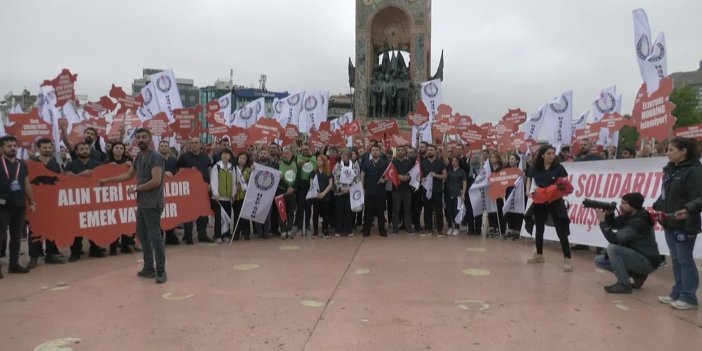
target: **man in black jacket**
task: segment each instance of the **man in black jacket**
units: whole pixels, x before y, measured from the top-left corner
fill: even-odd
[[[615,218],[612,212],[598,211],[598,218],[600,222],[600,227],[606,239],[610,243],[606,249],[606,254],[596,256],[594,260],[597,267],[613,272],[617,278],[617,282],[604,288],[609,293],[620,294],[631,293],[633,288],[638,289],[642,286],[648,275],[656,269],[660,262],[659,253],[653,230],[654,221],[649,212],[643,208],[644,196],[640,193],[628,193],[623,196],[619,208],[620,216]],[[634,280],[634,284],[630,284],[630,276]]]

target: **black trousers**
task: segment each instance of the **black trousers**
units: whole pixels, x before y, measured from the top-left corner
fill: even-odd
[[[214,226],[214,238],[226,237],[231,236],[230,230],[228,228],[223,234],[221,226],[222,221],[221,208],[230,218],[235,224],[236,218],[232,216],[232,203],[229,201],[224,201],[220,200],[219,203],[214,202],[215,207],[214,212],[215,223]]]
[[[458,213],[457,206],[458,208],[458,201],[461,201],[459,197],[452,197],[446,196],[446,210],[448,227],[451,228],[459,229],[459,224],[455,224],[455,218]]]
[[[543,254],[543,248],[545,224],[549,215],[556,221],[560,220],[557,215],[556,209],[553,203],[552,204],[541,205],[534,204],[533,210],[534,224],[536,231],[535,235],[536,247],[537,254]],[[568,233],[567,228],[565,228],[561,225],[557,224],[555,227],[560,242],[564,257],[569,258],[571,257],[571,252],[568,237]]]
[[[209,220],[207,216],[198,217],[198,218],[195,222],[197,229],[198,238],[204,238],[208,237],[206,232]],[[183,224],[184,233],[183,238],[192,238],[193,222],[187,222]]]
[[[354,221],[357,215],[357,213],[352,212],[350,205],[350,196],[347,192],[346,194],[336,195],[333,200],[334,206],[335,216],[334,226],[335,224],[335,232],[338,234],[351,234],[353,230],[354,226]]]
[[[26,208],[22,207],[2,207],[0,210],[0,239],[2,242],[6,242],[8,229],[9,229],[10,240],[9,245],[9,262],[10,266],[17,265],[19,264],[19,260],[22,236],[22,232],[25,225],[25,214]]]
[[[506,220],[508,229],[513,230],[520,231],[521,229],[524,216],[523,214],[513,213],[508,213],[504,215],[505,219]]]
[[[302,231],[303,227],[303,214],[304,216],[304,221],[305,227],[309,228],[310,224],[310,220],[312,213],[312,199],[308,200],[306,198],[307,193],[310,189],[310,185],[309,181],[301,181],[298,185],[296,194],[297,200],[297,211],[295,215],[295,224],[299,231]]]
[[[363,231],[364,235],[369,235],[374,216],[378,218],[378,226],[380,234],[386,234],[385,221],[385,210],[386,196],[384,192],[382,194],[376,195],[372,195],[366,194],[364,201],[364,216]]]
[[[234,216],[231,218],[235,221],[239,220],[238,221],[238,225],[234,234],[234,237],[238,239],[241,235],[245,238],[249,238],[251,231],[251,224],[249,220],[239,218],[240,216],[243,205],[243,199],[234,201]]]
[[[415,231],[420,231],[422,227],[420,221],[423,205],[424,207],[425,190],[422,186],[419,189],[413,192],[412,197],[412,203],[411,207],[413,223]]]
[[[331,207],[331,201],[324,201],[316,199],[313,200],[314,208],[313,222],[314,234],[315,236],[320,232],[318,231],[319,225],[320,216],[323,222],[322,225],[322,230],[323,234],[327,234],[330,227],[330,220],[332,216]]]
[[[33,258],[37,258],[41,257],[45,255],[57,255],[61,253],[53,240],[42,240],[40,235],[36,235],[32,230],[30,224],[29,231],[29,257]],[[43,241],[45,244],[45,250],[43,245]]]
[[[443,194],[439,193],[433,193],[431,199],[427,199],[425,195],[423,199],[424,205],[424,220],[425,228],[428,232],[434,230],[434,220],[436,220],[436,228],[439,232],[443,230]]]
[[[476,227],[476,218],[474,215],[471,201],[470,200],[470,196],[466,194],[464,203],[466,210],[465,215],[463,219],[462,224],[466,225],[468,229],[468,233],[471,234],[479,233],[481,229],[480,225]]]
[[[499,229],[500,232],[504,234],[506,230],[506,224],[503,213],[502,209],[504,205],[504,200],[500,199],[496,200],[497,211],[488,213],[488,217],[489,225],[492,228]]]

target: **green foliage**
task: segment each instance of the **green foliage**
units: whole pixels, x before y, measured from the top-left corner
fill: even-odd
[[[625,126],[620,129],[619,138],[619,149],[628,148],[635,148],[639,138],[639,133],[636,127],[629,126]]]
[[[676,107],[671,114],[677,118],[674,128],[685,127],[685,126],[696,125],[702,123],[702,111],[698,110],[698,92],[696,88],[692,86],[681,86],[674,89],[670,97],[670,101],[674,103]]]

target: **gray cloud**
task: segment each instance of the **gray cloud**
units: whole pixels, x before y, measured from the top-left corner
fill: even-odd
[[[227,77],[233,67],[236,84],[255,85],[261,72],[268,75],[267,88],[278,91],[309,89],[348,93],[346,65],[349,56],[354,57],[354,0],[257,1],[121,1],[55,0],[50,1],[15,1],[4,4],[0,19],[0,30],[13,38],[3,50],[0,71],[0,93],[18,92],[25,87],[35,93],[43,79],[53,78],[64,66],[79,74],[77,90],[93,99],[107,93],[112,83],[129,88],[133,79],[139,77],[143,67],[171,67],[178,77],[191,78],[200,86],[212,84],[217,78]],[[445,50],[444,98],[455,110],[473,116],[476,121],[495,121],[510,108],[519,107],[530,112],[564,90],[574,89],[575,115],[587,108],[600,89],[615,83],[624,96],[624,112],[630,111],[636,91],[641,83],[633,48],[632,10],[637,7],[646,8],[653,32],[665,31],[669,49],[668,64],[669,72],[697,69],[702,53],[697,24],[702,2],[695,0],[663,1],[524,1],[510,0],[486,2],[433,0],[432,68],[436,69],[441,49]]]

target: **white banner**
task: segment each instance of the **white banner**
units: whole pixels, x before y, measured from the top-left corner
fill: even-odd
[[[601,90],[598,97],[594,101],[590,110],[592,111],[592,118],[594,122],[599,122],[603,118],[605,114],[610,113],[618,112],[620,108],[620,105],[618,109],[617,103],[617,99],[616,84],[607,88]],[[619,101],[621,103],[621,97]]]
[[[154,83],[150,82],[141,89],[140,94],[144,101],[143,105],[137,109],[137,115],[142,123],[147,121],[151,119],[155,115],[161,111],[158,101],[155,94],[155,90]],[[170,122],[173,122],[172,116],[167,114]]]
[[[425,105],[430,115],[430,121],[434,121],[436,116],[438,113],[438,107],[443,103],[442,82],[440,79],[433,80],[421,83],[421,97],[422,101]]]
[[[350,205],[351,209],[355,212],[364,205],[364,195],[363,186],[361,182],[357,182],[352,185],[349,189],[350,199]]]
[[[524,176],[520,176],[515,182],[514,189],[510,194],[510,195],[505,202],[503,208],[503,214],[510,213],[525,214],[525,193]]]
[[[0,137],[3,136],[7,135],[4,124],[4,118],[1,110],[0,112]],[[12,113],[14,112],[9,112]]]
[[[299,124],[298,126],[300,133],[307,133],[312,129],[317,130],[322,122],[327,120],[328,112],[328,105],[329,93],[320,91],[306,91],[304,95],[305,96],[303,106],[299,118]]]
[[[419,189],[420,185],[420,181],[421,169],[419,160],[418,159],[412,169],[407,173],[410,177],[409,185],[415,190],[415,191]]]
[[[421,185],[425,190],[425,195],[427,199],[431,199],[433,194],[433,177],[426,175],[422,181],[421,180]]]
[[[545,122],[550,127],[549,134],[549,143],[553,145],[570,145],[572,142],[572,91],[568,91],[559,96],[547,105],[545,116]]]
[[[546,106],[541,106],[534,114],[530,116],[524,124],[520,127],[520,131],[524,132],[524,140],[528,140],[531,139],[535,140],[539,140],[539,136],[543,125]]]
[[[218,97],[218,102],[220,106],[219,112],[225,122],[225,125],[229,126],[229,122],[232,120],[232,96],[231,92],[226,94],[219,98]]]
[[[411,137],[412,139],[411,143],[414,148],[418,148],[418,143],[416,137],[418,132],[420,134],[419,143],[423,141],[432,144],[432,122],[428,121],[420,126],[412,126],[412,133]]]
[[[306,195],[306,199],[317,199],[320,189],[319,190],[319,185],[317,176],[316,174],[311,183],[310,188],[307,193]]]
[[[149,79],[153,83],[155,96],[159,107],[159,112],[166,112],[167,115],[170,121],[173,121],[173,110],[182,108],[183,107],[176,81],[172,70],[168,69],[150,76]]]
[[[353,114],[352,112],[348,112],[343,115],[331,121],[330,122],[330,127],[331,131],[335,131],[339,129],[340,129],[347,124],[352,122],[353,120]],[[346,137],[347,143],[347,147],[352,147],[353,145],[353,137]]]
[[[251,127],[256,124],[261,115],[261,111],[259,109],[265,110],[264,105],[261,105],[261,98],[254,101],[235,111],[233,115],[233,125],[242,128],[246,129]]]
[[[584,112],[575,120],[573,120],[572,125],[572,133],[574,137],[576,131],[579,130],[586,128],[589,115],[591,110],[589,109]]]
[[[633,13],[635,37],[635,48],[641,76],[647,87],[647,91],[649,96],[658,89],[660,83],[660,79],[668,75],[667,70],[667,51],[665,40],[665,36],[663,32],[660,33],[655,41],[653,41],[649,24],[646,13],[643,9],[635,9]]]
[[[564,164],[574,188],[573,193],[564,199],[570,204],[568,211],[571,222],[569,239],[571,243],[588,245],[605,248],[608,244],[601,231],[596,216],[595,210],[584,208],[581,204],[584,199],[591,199],[599,201],[619,203],[622,195],[632,192],[641,192],[645,198],[644,207],[649,209],[659,196],[662,184],[662,169],[668,162],[666,157],[657,157],[653,158],[629,159],[583,162],[570,162]],[[659,250],[662,254],[669,254],[662,228],[656,224],[655,234]],[[554,228],[546,226],[545,238],[549,240],[558,240]],[[696,245],[693,254],[695,258],[702,258],[702,245]],[[522,235],[529,235],[525,231]]]
[[[271,206],[275,197],[275,193],[279,183],[281,174],[278,170],[256,163],[255,162],[254,169],[251,174],[241,211],[240,218],[247,219],[259,223],[264,223],[270,211]]]
[[[298,119],[303,107],[305,93],[304,91],[291,94],[284,99],[283,102],[280,116],[278,120],[279,123],[283,128],[289,124],[291,124],[299,126],[299,122]]]
[[[468,191],[473,211],[474,218],[486,213],[496,212],[496,201],[492,200],[488,195],[489,184],[489,179],[491,175],[491,170],[489,160],[484,162],[484,164],[474,182]]]
[[[284,99],[282,99],[274,98],[273,101],[272,105],[273,115],[270,117],[278,121],[280,121],[280,117],[281,118]]]

